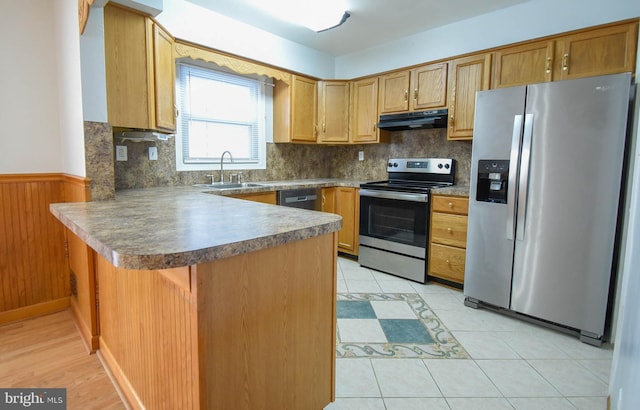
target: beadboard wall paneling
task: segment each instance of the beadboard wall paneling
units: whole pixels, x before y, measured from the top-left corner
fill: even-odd
[[[65,196],[75,199],[84,188],[87,179],[61,174],[52,173],[48,174],[0,174],[0,324],[44,314],[63,309],[69,306],[69,271],[65,248],[65,235],[64,228],[49,211],[49,203],[65,202]]]
[[[100,288],[100,356],[113,375],[127,402],[131,408],[199,409],[198,394],[198,381],[196,317],[195,297],[190,290],[190,268],[186,267],[160,271],[123,269],[114,267],[101,256],[96,255],[96,267]],[[176,280],[185,276],[187,280]]]

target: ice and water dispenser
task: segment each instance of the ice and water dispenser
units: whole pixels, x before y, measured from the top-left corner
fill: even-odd
[[[476,200],[480,202],[486,202],[507,204],[507,199],[509,164],[509,160],[478,160],[478,172],[476,196]]]

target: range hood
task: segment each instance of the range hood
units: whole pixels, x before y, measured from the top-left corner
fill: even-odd
[[[381,115],[379,120],[378,127],[383,130],[388,130],[393,131],[419,129],[430,128],[445,128],[447,124],[448,109],[441,109],[439,110],[434,110],[414,112],[395,114]]]
[[[174,134],[167,134],[155,131],[147,130],[124,130],[122,131],[114,131],[114,137],[119,138],[121,142],[128,141],[140,142],[147,141],[153,142],[158,140],[167,141]]]

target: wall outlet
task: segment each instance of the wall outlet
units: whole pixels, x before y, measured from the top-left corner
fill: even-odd
[[[127,161],[127,146],[116,145],[116,161]]]
[[[148,156],[149,160],[154,161],[158,159],[158,156],[157,147],[153,146],[148,148]]]
[[[358,159],[359,161],[363,161],[364,159],[364,151],[359,151],[358,154]]]

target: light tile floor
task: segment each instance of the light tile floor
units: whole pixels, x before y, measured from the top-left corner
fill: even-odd
[[[340,257],[338,261],[338,293],[418,293],[453,334],[469,354],[472,359],[368,358],[338,358],[336,368],[336,401],[324,409],[329,410],[386,409],[390,410],[433,409],[471,410],[476,409],[566,409],[605,410],[612,355],[612,347],[608,345],[598,348],[581,343],[576,337],[482,309],[475,310],[464,306],[462,292],[434,284],[423,285],[362,267],[354,260]]]

